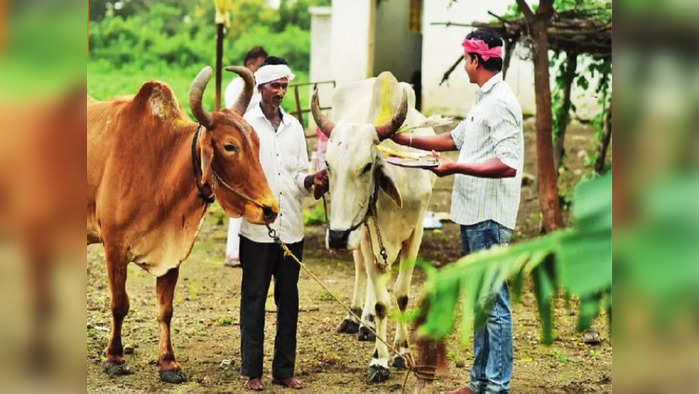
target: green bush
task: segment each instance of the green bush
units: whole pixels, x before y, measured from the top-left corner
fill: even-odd
[[[101,1],[103,11],[90,15],[90,56],[87,63],[88,81],[88,93],[95,98],[103,100],[115,97],[135,94],[143,83],[150,80],[159,80],[167,83],[173,90],[181,105],[188,113],[187,93],[192,80],[203,66],[215,64],[215,27],[213,21],[213,1],[184,2],[176,0],[169,0],[151,3],[140,0],[128,0],[119,11]],[[284,1],[278,12],[270,8],[261,0],[242,0],[233,2],[231,26],[225,35],[223,65],[241,64],[245,53],[254,45],[263,45],[269,54],[286,58],[296,76],[295,82],[307,82],[310,56],[310,37],[308,17],[303,14],[309,5],[327,3],[323,0],[306,0]],[[287,112],[295,111],[294,91],[290,89],[282,105]],[[204,97],[204,107],[213,108],[214,90],[212,81]],[[308,89],[301,89],[299,93],[302,106],[308,107]],[[222,84],[223,89],[236,75],[224,72]],[[309,120],[305,114],[304,125]]]

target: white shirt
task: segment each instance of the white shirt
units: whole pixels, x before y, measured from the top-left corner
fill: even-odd
[[[245,81],[240,77],[235,77],[227,86],[224,92],[224,99],[226,108],[231,108],[236,102],[238,98],[242,92],[245,85]],[[261,99],[260,94],[257,88],[253,86],[253,94],[249,104],[246,111],[247,112],[259,105]]]
[[[293,243],[301,241],[304,235],[302,208],[301,202],[303,197],[311,193],[304,186],[304,179],[308,174],[309,162],[303,128],[297,119],[280,109],[282,113],[282,120],[276,132],[271,123],[264,115],[259,105],[249,109],[244,118],[256,131],[260,141],[259,159],[269,185],[279,205],[280,210],[276,220],[269,226],[275,230],[283,243]],[[268,243],[274,242],[268,235],[268,229],[263,225],[255,225],[244,220],[239,234],[255,242]]]
[[[497,73],[478,90],[476,103],[467,116],[451,133],[454,143],[460,151],[458,163],[479,163],[496,157],[506,165],[516,170],[516,176],[508,178],[483,178],[461,174],[455,176],[451,207],[451,218],[454,222],[464,225],[471,225],[487,220],[493,220],[510,229],[514,229],[519,206],[524,153],[523,148],[522,115],[521,107],[511,89],[502,79],[502,73]]]

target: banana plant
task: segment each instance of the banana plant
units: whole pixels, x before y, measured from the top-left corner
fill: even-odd
[[[590,327],[595,317],[604,309],[611,315],[612,255],[611,249],[612,223],[611,174],[578,184],[575,192],[572,213],[574,223],[573,227],[509,246],[500,246],[468,255],[448,266],[438,270],[426,263],[417,262],[426,272],[427,279],[424,288],[423,305],[427,308],[420,313],[424,318],[417,334],[437,339],[445,337],[452,329],[455,320],[458,300],[463,297],[461,333],[464,341],[469,340],[474,324],[480,326],[484,324],[496,293],[505,280],[511,279],[514,298],[518,301],[526,277],[531,276],[542,326],[542,339],[545,344],[553,343],[553,327],[552,296],[560,291],[569,296],[575,296],[580,300],[577,329],[581,331]]]

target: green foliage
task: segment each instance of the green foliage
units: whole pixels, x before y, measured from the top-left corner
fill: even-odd
[[[324,223],[325,219],[325,214],[324,207],[322,203],[315,204],[314,210],[303,210],[303,219],[304,225],[316,225]]]
[[[279,20],[276,24],[277,31],[282,31],[286,25],[294,25],[304,30],[310,30],[310,15],[307,8],[314,6],[330,6],[330,0],[281,0],[278,12]]]
[[[324,291],[320,293],[317,298],[322,301],[330,301],[334,300],[332,294],[326,291]]]
[[[611,176],[607,175],[581,184],[576,189],[572,211],[575,222],[574,228],[562,230],[525,242],[506,247],[498,247],[469,255],[438,271],[422,261],[417,264],[426,271],[425,298],[428,308],[425,321],[419,328],[420,334],[440,339],[450,332],[455,318],[457,300],[462,296],[463,321],[461,327],[464,341],[470,337],[474,321],[477,326],[484,324],[494,296],[507,278],[512,278],[515,299],[519,299],[525,278],[529,276],[533,279],[536,298],[542,325],[542,335],[544,343],[550,344],[553,340],[552,296],[560,291],[577,296],[581,300],[578,317],[578,330],[587,329],[602,306],[611,311],[611,303],[604,303],[611,289]]]
[[[612,60],[610,56],[593,59],[587,69],[590,74],[599,76],[599,81],[595,89],[595,93],[599,95],[598,103],[600,110],[593,118],[591,124],[594,131],[593,154],[586,157],[586,165],[592,165],[596,162],[602,138],[605,132],[606,121],[608,113],[611,109],[611,92]]]
[[[659,327],[670,324],[683,315],[677,312],[686,309],[696,317],[699,313],[699,288],[696,284],[699,279],[699,266],[696,259],[699,254],[699,245],[696,238],[699,233],[699,215],[695,205],[699,198],[699,177],[696,173],[678,173],[653,183],[653,187],[646,187],[640,195],[635,208],[638,213],[638,218],[633,224],[633,228],[622,228],[618,232],[615,228],[614,244],[615,301],[645,305],[653,310]]]
[[[134,0],[132,10],[126,13],[108,8],[101,19],[90,19],[90,40],[91,59],[105,59],[118,68],[128,64],[134,64],[140,66],[166,64],[171,67],[187,67],[193,64],[213,64],[215,60],[215,33],[213,1],[185,2],[172,0],[163,2],[139,2]],[[284,11],[278,12],[268,6],[261,0],[241,0],[233,2],[231,25],[226,34],[224,45],[224,64],[241,64],[245,54],[252,46],[263,45],[269,54],[286,58],[294,70],[307,72],[309,67],[310,43],[308,6],[323,2],[311,0],[286,1],[282,4]]]
[[[577,54],[572,54],[566,53],[565,56],[560,56],[556,52],[552,57],[552,68],[556,68],[555,75],[555,84],[551,92],[552,108],[552,136],[554,145],[559,138],[563,138],[565,131],[570,119],[569,114],[570,110],[575,111],[575,106],[570,99],[570,85],[574,77],[577,70]],[[559,163],[559,167],[564,167],[563,160],[565,154],[565,150]]]
[[[222,317],[219,319],[219,323],[222,325],[227,326],[232,325],[233,321],[231,317]]]
[[[595,131],[595,137],[593,149],[595,153],[587,158],[587,164],[589,165],[595,162],[601,138],[604,133],[604,120],[610,108],[609,103],[611,99],[610,89],[611,67],[611,57],[594,57],[584,54],[567,53],[563,56],[558,53],[554,53],[550,62],[551,73],[555,76],[551,94],[552,104],[552,137],[554,141],[562,135],[568,123],[570,110],[576,112],[576,107],[565,98],[564,92],[569,81],[566,77],[568,64],[566,60],[569,56],[578,56],[578,63],[589,64],[585,70],[581,70],[575,79],[575,83],[580,89],[587,91],[590,87],[589,81],[597,76],[600,80],[594,91],[600,96],[598,103],[602,110],[593,118],[592,125]],[[611,1],[605,0],[555,0],[553,5],[554,9],[558,14],[571,13],[584,18],[592,18],[602,23],[609,23],[612,19],[612,12]],[[502,17],[507,18],[522,18],[523,14],[516,3],[511,3]],[[530,4],[532,10],[536,11],[538,4]],[[558,164],[563,167],[563,159]]]
[[[203,66],[215,64],[215,33],[213,0],[186,1],[176,0],[157,1],[137,0],[126,1],[122,0],[123,4],[118,11],[110,1],[91,3],[90,26],[90,56],[87,63],[88,79],[88,94],[97,99],[108,99],[119,96],[135,94],[143,83],[150,80],[160,80],[166,82],[173,90],[180,103],[188,113],[187,93],[192,80]],[[297,77],[294,82],[308,81],[310,34],[308,30],[293,24],[298,21],[305,23],[300,15],[308,4],[320,4],[320,0],[299,0],[285,3],[288,13],[281,17],[262,0],[241,0],[233,2],[231,25],[224,42],[224,64],[241,64],[245,53],[253,46],[262,44],[270,54],[286,58]],[[213,82],[204,95],[204,107],[213,108],[214,89]],[[287,113],[295,109],[292,88],[282,104]],[[223,89],[234,78],[234,74],[223,72]],[[303,89],[299,91],[302,104],[308,102],[309,89]],[[100,14],[100,6],[104,12]]]

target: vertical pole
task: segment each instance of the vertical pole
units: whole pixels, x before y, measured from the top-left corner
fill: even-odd
[[[219,110],[221,107],[221,86],[222,72],[223,32],[224,26],[221,22],[217,24],[216,58],[216,67],[215,90],[215,110]]]
[[[300,100],[298,90],[298,86],[294,86],[294,91],[295,101],[296,107],[297,117],[302,126],[303,124],[303,119],[302,110],[300,104]]]

